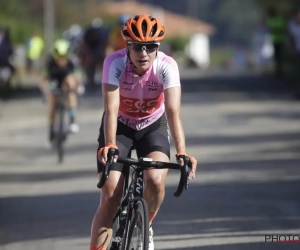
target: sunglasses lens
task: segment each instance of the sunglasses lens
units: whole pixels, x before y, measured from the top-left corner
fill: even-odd
[[[156,50],[158,47],[158,45],[156,44],[149,44],[146,46],[146,50],[150,52],[150,53],[156,51]]]
[[[133,47],[133,49],[137,52],[141,52],[139,51],[145,50],[149,53],[151,53],[157,50],[158,46],[158,44],[135,44]]]

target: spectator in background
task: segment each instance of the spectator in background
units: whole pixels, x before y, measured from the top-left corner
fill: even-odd
[[[269,33],[267,29],[264,24],[260,22],[261,23],[258,23],[254,30],[253,36],[252,37],[253,41],[252,39],[253,58],[252,56],[253,62],[255,67],[262,70],[267,67],[271,64],[274,53],[274,51],[272,41]]]
[[[13,75],[15,71],[15,67],[12,65],[10,61],[13,54],[13,47],[11,43],[10,34],[8,29],[0,28],[0,68],[9,68],[11,72],[11,75]]]
[[[300,58],[300,10],[297,10],[294,14],[290,20],[288,24],[288,29],[289,33],[290,43],[291,46],[288,47],[290,47],[293,54]]]
[[[289,46],[292,56],[295,60],[295,62],[294,64],[296,68],[295,67],[295,71],[297,74],[297,81],[296,83],[299,87],[299,77],[298,73],[300,68],[300,9],[296,10],[292,17],[289,21],[288,26],[290,46]],[[296,98],[299,99],[300,99],[300,92],[299,90],[297,94],[296,92]]]
[[[111,32],[109,34],[108,45],[107,50],[107,54],[109,54],[118,50],[120,50],[124,48],[126,48],[126,43],[122,36],[121,31],[120,33],[121,28],[126,22],[130,17],[129,15],[123,14],[119,16],[117,25],[115,26],[117,27],[112,28]]]
[[[272,8],[269,8],[267,12],[266,25],[271,35],[272,42],[274,50],[274,52],[275,72],[277,76],[281,76],[283,73],[283,63],[284,57],[283,57],[285,41],[286,37],[286,22],[284,18],[278,13],[276,9],[271,7]]]
[[[78,24],[72,24],[70,27],[70,28],[63,32],[63,33],[62,37],[70,43],[71,49],[70,57],[72,58],[73,63],[77,66],[79,66],[79,59],[78,57],[80,49],[80,44],[82,40],[83,32],[83,31],[82,27]]]
[[[92,22],[90,26],[84,31],[81,50],[80,55],[81,65],[85,72],[87,78],[87,82],[88,86],[94,86],[96,83],[95,78],[96,74],[102,67],[103,60],[104,60],[107,43],[104,32],[103,22],[101,18],[95,18]]]
[[[31,37],[28,38],[26,42],[26,68],[27,72],[32,73],[39,63],[39,60],[41,56],[44,49],[44,43],[43,39],[39,34],[37,31],[33,32]]]

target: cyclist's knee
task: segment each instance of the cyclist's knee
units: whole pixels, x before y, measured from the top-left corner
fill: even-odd
[[[55,108],[56,96],[52,94],[51,93],[48,97],[48,101],[49,109],[50,112],[54,112]]]
[[[163,190],[164,190],[165,185],[164,180],[161,175],[152,175],[145,178],[145,182],[147,190],[152,190],[152,191],[157,193]]]
[[[110,183],[108,180],[104,186],[101,191],[101,204],[102,204],[109,207],[116,207],[119,205],[121,197],[122,197],[122,191],[118,186],[118,185],[114,183]]]
[[[77,89],[77,80],[75,76],[70,74],[71,75],[66,76],[65,80],[64,78],[64,83],[69,91],[76,91]]]
[[[103,190],[102,189],[101,200],[100,206],[109,211],[115,211],[117,208],[119,206],[122,193],[120,194],[119,194],[113,190],[109,190],[109,192],[103,192]]]

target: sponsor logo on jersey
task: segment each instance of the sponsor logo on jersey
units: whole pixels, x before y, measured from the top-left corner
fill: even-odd
[[[118,118],[119,121],[123,123],[127,126],[132,128],[136,130],[140,130],[149,124],[150,124],[157,120],[158,119],[157,116],[155,116],[140,120],[136,121],[133,120],[127,117],[120,115]]]
[[[123,81],[123,84],[128,85],[134,85],[134,82],[129,82]]]
[[[155,81],[146,81],[146,86],[153,87],[157,87],[158,85],[159,84]]]
[[[154,112],[162,105],[163,97],[163,93],[161,94],[157,98],[153,98],[143,99],[141,102],[139,99],[135,98],[123,97],[125,96],[120,95],[120,111],[127,115],[131,117],[137,117],[139,118],[144,117],[150,115]]]

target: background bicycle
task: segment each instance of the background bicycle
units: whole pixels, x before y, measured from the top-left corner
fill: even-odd
[[[58,88],[52,92],[56,96],[55,109],[55,117],[54,130],[54,134],[53,145],[57,152],[58,160],[59,163],[63,163],[64,157],[64,151],[65,153],[64,147],[67,137],[69,133],[69,129],[68,116],[66,110],[66,91]]]

